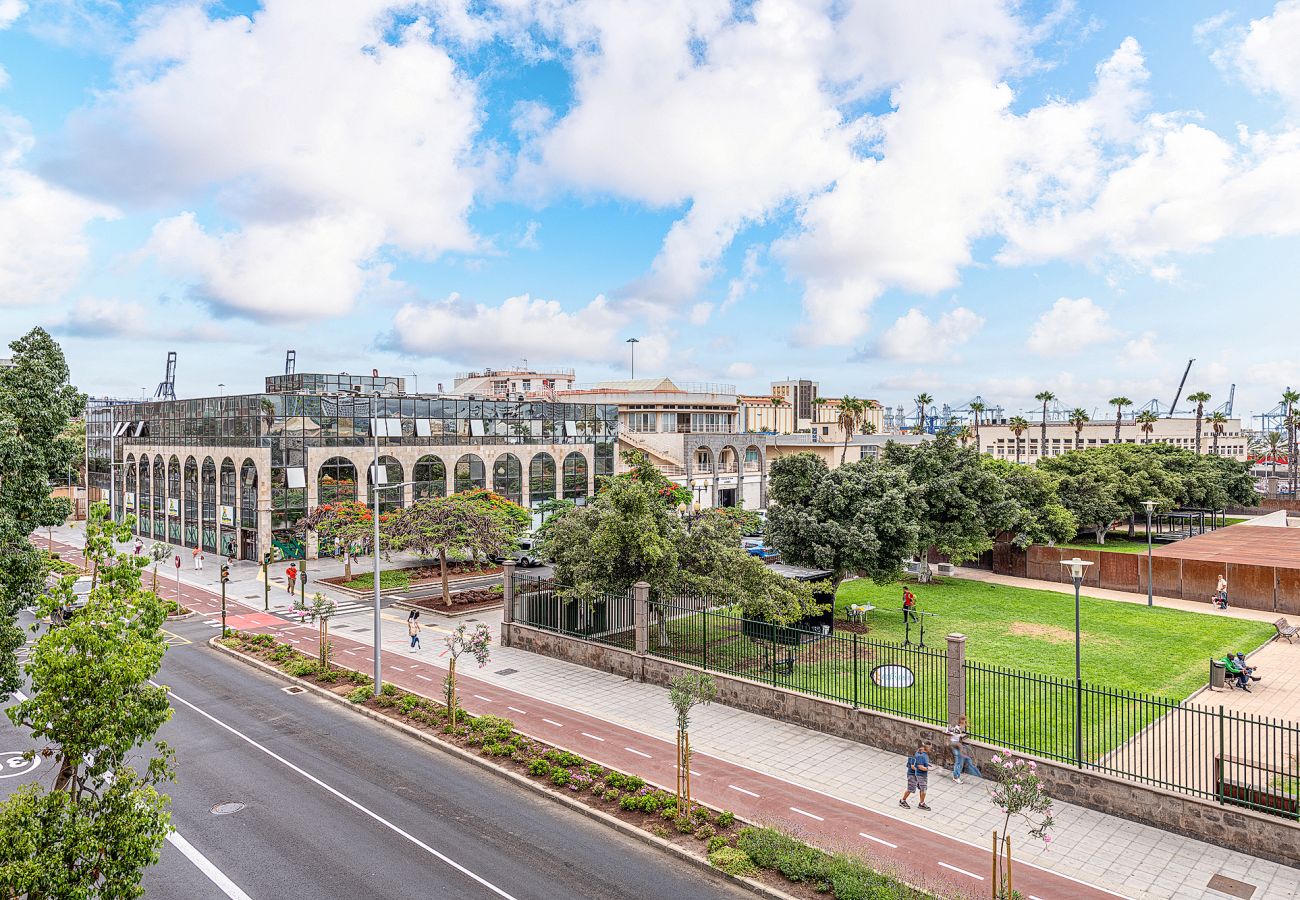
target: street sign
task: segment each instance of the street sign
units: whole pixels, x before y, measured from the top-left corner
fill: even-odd
[[[875,667],[870,673],[870,680],[878,686],[888,688],[906,688],[912,686],[915,682],[915,675],[907,666],[899,664],[887,664]]]
[[[174,563],[175,567],[179,569],[181,566],[181,559],[180,555],[176,555]]]

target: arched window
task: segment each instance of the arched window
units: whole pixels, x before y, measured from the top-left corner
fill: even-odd
[[[522,468],[519,460],[514,454],[504,454],[496,459],[493,466],[493,491],[511,501],[517,504],[522,504]]]
[[[346,457],[333,457],[323,462],[318,471],[317,502],[320,507],[342,501],[355,501],[357,497],[357,473],[355,465]]]
[[[720,449],[718,460],[718,469],[719,473],[735,473],[739,472],[739,456],[735,447],[727,446]]]
[[[745,472],[761,472],[762,462],[761,452],[756,445],[750,445],[745,449],[744,466]]]
[[[155,456],[153,462],[152,488],[153,498],[152,511],[153,533],[154,538],[161,540],[166,538],[166,517],[167,513],[166,494],[166,473],[164,461],[161,456]]]
[[[711,474],[714,472],[714,460],[712,452],[708,447],[698,447],[694,454],[694,466],[697,471],[702,473]]]
[[[483,460],[475,454],[466,454],[457,461],[454,471],[454,489],[457,493],[473,489],[486,487],[485,470]]]
[[[238,493],[236,471],[233,461],[228,457],[223,460],[220,470],[220,508],[218,517],[219,525],[219,541],[222,554],[230,556],[237,555],[238,545],[238,537],[235,530],[237,526]]]
[[[413,499],[418,500],[428,497],[440,497],[446,495],[447,487],[447,482],[445,465],[440,457],[433,455],[425,455],[418,459],[413,469]]]
[[[582,454],[575,452],[571,452],[565,457],[563,467],[563,498],[576,500],[586,497],[588,493],[588,467],[586,458]]]
[[[120,502],[122,510],[125,514],[134,514],[137,518],[136,532],[139,532],[139,521],[141,516],[138,489],[138,472],[134,454],[127,454],[123,465],[124,477],[124,489]]]
[[[201,498],[202,548],[215,553],[218,549],[216,512],[217,496],[217,471],[213,458],[209,457],[204,460],[201,469]]]
[[[239,549],[240,559],[259,560],[258,535],[258,513],[257,509],[259,485],[259,478],[256,465],[251,459],[247,459],[241,464],[240,475],[240,500],[239,521],[240,533]]]
[[[181,522],[180,518],[182,494],[181,487],[181,465],[179,459],[173,455],[168,463],[167,480],[167,537],[170,543],[179,546],[181,539]]]
[[[549,453],[541,452],[534,455],[530,463],[529,478],[529,505],[535,505],[550,500],[554,500],[556,496],[556,466],[554,458]]]
[[[184,467],[184,484],[183,488],[184,510],[183,527],[184,545],[188,547],[197,547],[199,542],[199,480],[198,465],[194,457],[187,457]]]
[[[381,482],[379,494],[379,509],[382,514],[402,507],[404,489],[396,486],[404,482],[404,471],[400,463],[392,456],[381,456],[378,463],[385,474],[385,480]],[[367,480],[368,484],[367,505],[373,509],[374,503],[373,467],[367,465]],[[384,484],[395,486],[385,488]]]

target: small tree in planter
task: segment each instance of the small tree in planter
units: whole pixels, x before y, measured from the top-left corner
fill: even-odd
[[[153,593],[157,594],[157,589],[158,567],[161,562],[171,556],[174,551],[170,544],[156,540],[152,545],[149,551],[153,569],[151,589]]]
[[[491,637],[488,627],[480,622],[472,632],[468,631],[466,623],[462,623],[445,640],[449,661],[448,674],[444,682],[445,693],[450,726],[455,728],[457,706],[456,683],[456,666],[459,656],[467,652],[472,656],[481,668],[489,662]]]
[[[448,572],[448,554],[454,551],[466,552],[475,557],[482,555],[490,557],[503,554],[513,545],[517,533],[506,516],[488,511],[480,497],[466,494],[455,494],[450,496],[425,498],[390,514],[387,529],[392,546],[400,550],[411,550],[423,557],[438,557],[441,569],[442,601],[449,606],[451,602]]]
[[[677,796],[679,817],[691,816],[690,769],[691,752],[688,733],[690,713],[695,705],[711,703],[717,694],[716,683],[708,674],[696,673],[676,677],[670,681],[669,699],[677,715]]]
[[[993,835],[994,859],[994,881],[992,885],[992,897],[996,900],[1010,900],[1014,895],[1012,883],[1011,841],[1009,831],[1010,820],[1014,816],[1023,820],[1029,827],[1029,835],[1050,844],[1051,837],[1047,832],[1056,824],[1051,814],[1052,801],[1046,794],[1035,762],[1014,757],[1010,754],[995,753],[990,759],[991,777],[990,799],[1005,814],[1001,834],[995,830]]]
[[[329,666],[328,623],[337,610],[337,603],[317,590],[309,603],[299,598],[294,601],[292,609],[300,615],[300,620],[310,619],[319,623],[318,645],[319,649],[319,664],[322,671],[326,671]]]

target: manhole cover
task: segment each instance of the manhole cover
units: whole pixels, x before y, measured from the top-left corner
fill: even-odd
[[[511,668],[505,668],[507,669],[498,670],[495,674],[504,676],[505,675],[509,675],[517,673],[518,670]]]
[[[1256,886],[1233,879],[1216,873],[1208,882],[1207,887],[1214,890],[1245,900],[1250,900],[1256,890]]]
[[[282,691],[289,694],[297,694],[305,692],[305,688],[298,686],[291,686],[283,688],[282,687]]]
[[[211,809],[212,814],[217,815],[227,815],[239,812],[246,807],[244,804],[236,802],[224,802],[213,806]]]

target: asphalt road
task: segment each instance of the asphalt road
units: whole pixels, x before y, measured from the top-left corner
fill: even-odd
[[[148,897],[198,900],[229,898],[494,898],[637,898],[643,900],[753,896],[516,786],[310,694],[285,694],[284,683],[218,655],[204,644],[215,632],[197,619],[168,626],[176,635],[159,679],[173,690],[174,715],[161,734],[177,751],[179,776],[170,789],[175,837],[145,880]],[[5,768],[5,753],[34,746],[31,738],[0,721],[0,795],[26,780],[50,778],[49,763],[30,773]],[[243,804],[237,812],[218,816],[212,809],[222,803]]]

